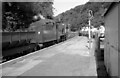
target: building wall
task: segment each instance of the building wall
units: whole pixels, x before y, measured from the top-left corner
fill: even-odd
[[[119,74],[119,78],[120,78],[120,61],[119,63],[120,57],[120,22],[118,22],[118,51],[119,49],[118,57],[119,55],[118,60],[118,68],[119,70],[118,69]],[[120,1],[119,3],[118,12],[119,13],[117,14],[120,14]],[[118,21],[120,21],[120,15],[119,15],[118,15]]]
[[[105,65],[109,74],[112,76],[118,76],[118,53],[119,55],[118,48],[118,8],[119,10],[118,6],[119,5],[115,6],[109,11],[105,17],[105,30],[106,28],[105,35],[105,49],[104,53]]]

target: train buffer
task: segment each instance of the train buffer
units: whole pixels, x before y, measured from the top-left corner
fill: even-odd
[[[88,43],[88,39],[87,37],[77,36],[75,37],[70,39],[64,42],[57,44],[54,45],[49,47],[35,52],[27,55],[23,57],[6,63],[2,65],[2,73],[1,75],[4,76],[15,76],[13,77],[22,76],[97,76],[96,63],[95,57],[94,54],[95,47],[94,42],[96,41],[92,40],[91,47],[92,45],[91,49],[88,49],[88,47],[85,47],[89,45]]]

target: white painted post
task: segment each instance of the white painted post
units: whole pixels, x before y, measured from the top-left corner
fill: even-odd
[[[90,30],[91,32],[90,25],[91,27],[91,22],[89,18],[89,33],[88,31],[89,35],[89,49],[91,49],[91,33]]]
[[[89,39],[91,39],[91,32],[90,34],[91,28],[90,30],[91,22],[89,18],[89,30],[88,35],[89,33]]]
[[[91,49],[91,20],[93,16],[92,10],[89,10],[89,33],[88,31],[89,37],[89,49]]]

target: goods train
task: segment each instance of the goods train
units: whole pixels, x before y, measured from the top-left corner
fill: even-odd
[[[8,58],[10,56],[18,56],[19,54],[23,54],[27,52],[30,52],[34,50],[37,50],[46,46],[52,43],[56,43],[60,42],[64,40],[66,40],[67,33],[66,30],[66,25],[63,25],[55,22],[55,21],[47,19],[42,19],[39,21],[37,21],[31,24],[30,25],[28,29],[28,31],[24,32],[1,32],[2,34],[2,53],[1,58]]]

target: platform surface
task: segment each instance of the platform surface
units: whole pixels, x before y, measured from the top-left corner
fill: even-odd
[[[88,39],[87,37],[77,36],[73,38],[66,41],[52,46],[38,51],[37,52],[32,54],[28,56],[23,59],[17,61],[6,65],[4,63],[2,70],[1,68],[2,72],[1,75],[4,76],[97,76],[96,65],[96,63],[94,53],[95,47],[94,40],[92,40],[91,47],[90,51],[88,48],[89,44],[88,43]]]

